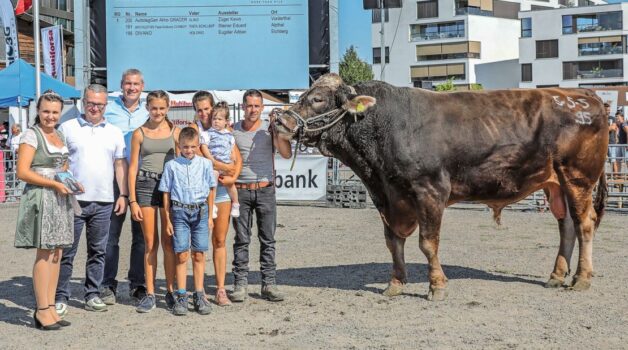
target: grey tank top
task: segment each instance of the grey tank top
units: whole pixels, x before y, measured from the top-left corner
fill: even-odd
[[[165,138],[157,139],[147,137],[144,133],[142,128],[140,126],[140,131],[143,136],[143,141],[140,148],[141,163],[140,170],[162,174],[165,163],[170,160],[175,158],[175,149],[176,147],[174,137],[174,127],[173,127],[169,136]]]
[[[234,125],[233,131],[233,135],[240,152],[243,162],[243,167],[237,182],[245,183],[260,182],[269,182],[273,181],[273,168],[272,137],[268,130],[268,122],[263,121],[260,127],[254,131],[246,131],[242,129],[242,120]]]

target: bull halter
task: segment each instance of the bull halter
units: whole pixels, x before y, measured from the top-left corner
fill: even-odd
[[[289,131],[293,133],[297,136],[297,141],[293,158],[290,169],[292,170],[296,161],[296,157],[301,145],[301,138],[304,133],[309,133],[327,130],[339,122],[345,116],[348,111],[341,108],[337,108],[327,112],[306,119],[296,112],[292,110],[282,110],[277,107],[278,112],[286,113],[296,119],[296,126]],[[312,127],[312,124],[323,121],[322,126],[316,128]],[[354,116],[357,122],[357,116]]]

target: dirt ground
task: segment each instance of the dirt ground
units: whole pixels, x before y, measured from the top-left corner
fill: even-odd
[[[628,348],[628,268],[628,217],[608,213],[599,229],[594,244],[594,265],[596,276],[590,291],[578,292],[542,287],[553,266],[558,244],[557,224],[551,215],[508,211],[503,214],[501,227],[495,226],[488,211],[447,210],[441,236],[440,255],[444,270],[449,279],[448,299],[443,302],[427,302],[426,258],[420,252],[416,233],[406,244],[406,258],[409,268],[409,282],[403,296],[388,298],[380,294],[390,277],[391,259],[384,242],[382,224],[374,209],[336,209],[309,207],[280,206],[278,215],[277,246],[278,282],[289,297],[282,303],[272,303],[259,299],[258,243],[253,244],[249,296],[245,303],[222,308],[215,306],[210,316],[201,316],[192,312],[185,317],[174,317],[165,309],[163,269],[158,272],[158,308],[149,314],[137,314],[128,295],[128,283],[121,282],[119,303],[104,313],[85,312],[82,300],[85,254],[83,242],[77,257],[72,284],[75,299],[71,300],[67,320],[74,322],[71,327],[55,332],[44,332],[33,329],[31,316],[34,305],[31,276],[34,252],[12,248],[17,207],[0,207],[0,255],[3,261],[0,271],[0,349],[66,348],[76,349],[189,348],[371,348]],[[121,244],[120,281],[127,274],[131,227],[127,222]],[[209,296],[215,293],[212,263],[208,258],[206,288]]]

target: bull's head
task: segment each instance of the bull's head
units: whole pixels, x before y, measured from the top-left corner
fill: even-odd
[[[298,135],[304,144],[310,146],[315,146],[323,132],[329,129],[346,117],[353,121],[354,116],[361,115],[376,103],[375,97],[361,95],[357,95],[354,88],[345,84],[338,74],[325,74],[315,82],[310,89],[303,94],[298,101],[289,110],[276,111],[275,126],[280,137],[290,140]]]

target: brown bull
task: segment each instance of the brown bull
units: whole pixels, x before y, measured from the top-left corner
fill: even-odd
[[[573,289],[582,290],[590,287],[592,272],[592,239],[603,214],[607,191],[604,170],[608,138],[607,118],[601,100],[588,89],[546,89],[437,93],[419,89],[400,88],[381,82],[373,81],[347,87],[337,75],[330,74],[319,79],[290,110],[279,112],[275,122],[278,132],[286,138],[298,138],[306,145],[318,147],[323,154],[335,157],[350,167],[363,180],[384,222],[386,242],[393,259],[392,279],[384,294],[391,296],[400,294],[407,280],[404,258],[404,242],[419,226],[420,233],[420,248],[429,261],[430,300],[444,300],[447,281],[438,258],[439,237],[443,212],[447,206],[460,201],[473,201],[484,203],[493,208],[497,222],[504,207],[542,189],[548,194],[551,211],[558,220],[560,232],[560,248],[547,287],[561,287],[570,271],[569,265],[576,237],[579,243],[578,266],[571,283]],[[598,182],[599,187],[594,206],[592,193]]]

